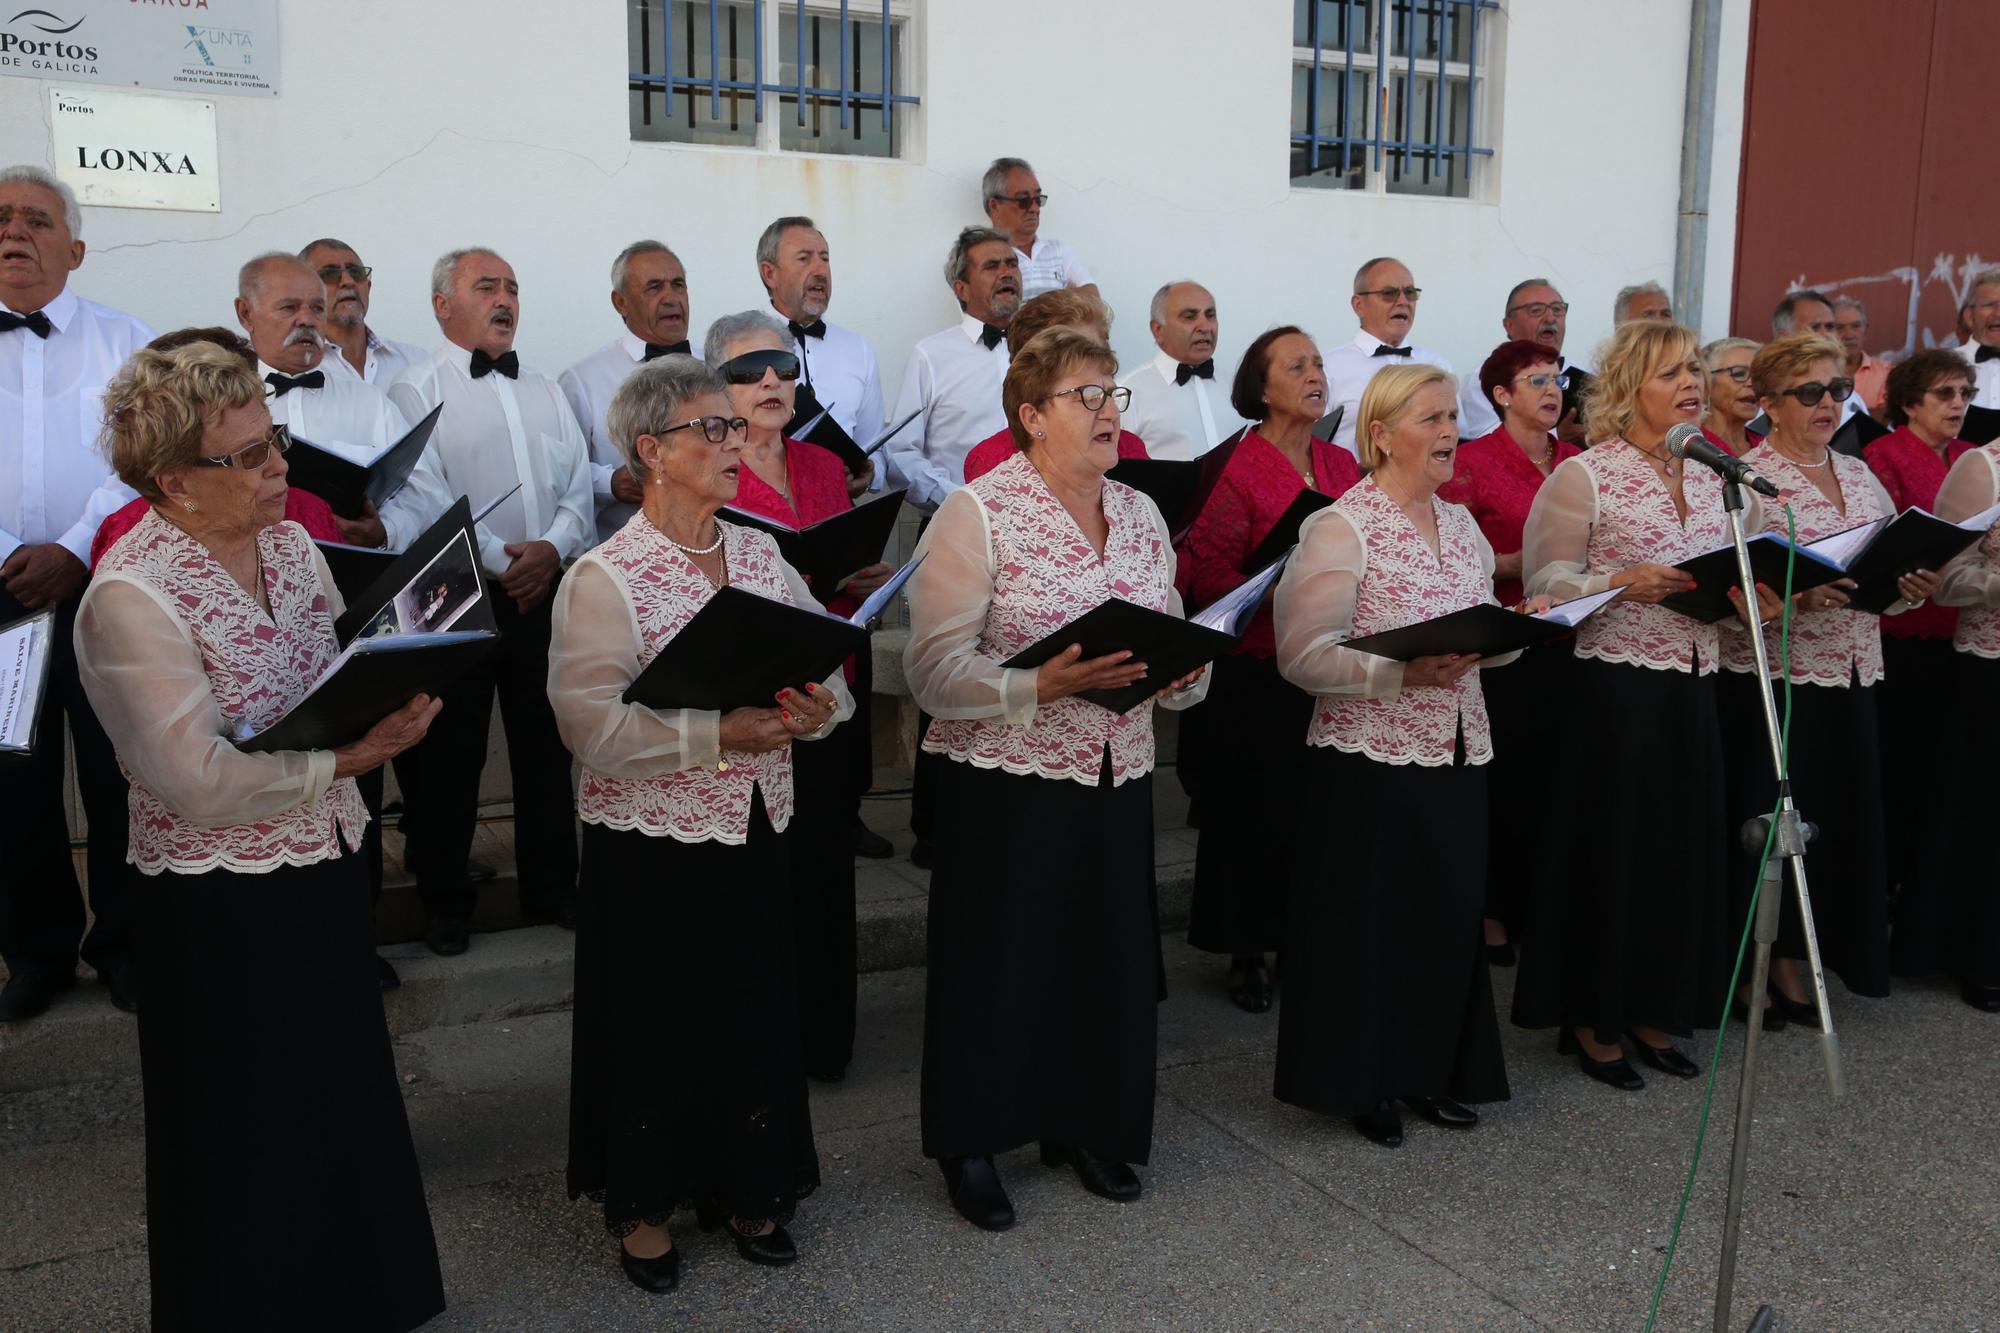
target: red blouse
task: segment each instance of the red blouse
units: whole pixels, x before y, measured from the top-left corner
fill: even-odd
[[[1522,551],[1523,529],[1534,498],[1547,477],[1531,461],[1503,424],[1487,434],[1459,444],[1453,477],[1436,492],[1441,499],[1464,506],[1470,511],[1497,557]],[[1512,606],[1524,599],[1523,584],[1519,576],[1495,581],[1495,596],[1502,606]],[[1550,434],[1550,472],[1564,460],[1581,452],[1580,447],[1559,441]]]
[[[339,543],[343,540],[332,510],[320,497],[293,487],[286,496],[285,519],[299,523],[313,540]],[[90,555],[91,568],[95,568],[106,551],[143,519],[150,510],[150,503],[143,499],[135,499],[105,519],[93,540]]]
[[[1913,506],[1932,510],[1949,467],[1974,446],[1963,440],[1948,441],[1943,458],[1905,425],[1865,446],[1862,456],[1892,498],[1898,512]],[[1895,616],[1881,618],[1881,633],[1892,638],[1953,639],[1958,617],[1958,608],[1939,605],[1933,601]]]
[[[1004,429],[976,445],[969,451],[963,465],[963,481],[970,482],[990,471],[1018,451],[1009,429]],[[1119,459],[1145,459],[1149,456],[1141,438],[1128,431],[1121,430],[1117,445]]]
[[[1704,425],[1702,435],[1710,442],[1733,456],[1738,452],[1726,439]],[[1756,449],[1766,437],[1756,432],[1745,430],[1745,436],[1748,449]]]
[[[1247,573],[1240,568],[1306,486],[1297,469],[1277,447],[1254,430],[1248,430],[1227,463],[1209,499],[1178,547],[1177,585],[1191,608],[1205,607],[1243,582]],[[1314,438],[1311,443],[1312,472],[1320,492],[1336,499],[1362,479],[1355,457],[1342,447]],[[1273,615],[1268,605],[1258,609],[1237,651],[1267,659],[1276,655]]]
[[[786,460],[793,498],[789,501],[760,477],[745,460],[739,472],[739,488],[734,507],[799,529],[853,508],[847,489],[847,473],[838,456],[818,445],[800,440],[786,439]],[[844,593],[825,604],[828,610],[840,615],[850,614],[859,607],[859,599]]]

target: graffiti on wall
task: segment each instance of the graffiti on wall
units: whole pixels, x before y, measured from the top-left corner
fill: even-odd
[[[1902,344],[1871,348],[1872,354],[1898,360],[1921,348],[1957,344],[1956,313],[1969,297],[1973,276],[1995,265],[1974,252],[1963,257],[1939,253],[1926,273],[1913,266],[1901,266],[1881,274],[1813,282],[1800,272],[1787,289],[1811,288],[1833,295],[1849,295],[1864,302],[1869,312],[1869,338],[1877,345],[1896,331],[1898,318],[1901,322]],[[1947,322],[1940,327],[1924,322],[1921,310],[1928,294],[1935,298],[1940,288],[1949,301],[1943,306],[1932,300],[1929,311],[1945,313]]]

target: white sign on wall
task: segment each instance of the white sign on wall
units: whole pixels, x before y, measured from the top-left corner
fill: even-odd
[[[278,0],[0,0],[0,75],[113,84],[199,94],[276,95],[279,90]]]
[[[50,88],[48,92],[53,156],[56,172],[85,205],[220,212],[219,168],[214,102],[99,89]]]

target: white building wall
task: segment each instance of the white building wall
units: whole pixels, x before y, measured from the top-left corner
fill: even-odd
[[[523,357],[551,374],[613,335],[607,264],[624,243],[649,234],[673,244],[690,269],[696,342],[712,317],[762,303],[751,251],[764,223],[784,212],[818,217],[835,253],[834,317],[872,338],[892,397],[910,343],[956,317],[939,265],[958,225],[980,220],[977,177],[995,154],[1029,157],[1051,197],[1044,229],[1080,249],[1119,315],[1113,343],[1128,363],[1150,354],[1145,304],[1160,281],[1190,275],[1209,283],[1221,303],[1225,357],[1273,322],[1301,322],[1331,347],[1354,331],[1346,297],[1354,265],[1377,252],[1403,256],[1426,291],[1414,336],[1470,372],[1498,339],[1502,298],[1520,276],[1548,274],[1572,301],[1571,348],[1583,356],[1608,330],[1610,296],[1620,285],[1649,278],[1671,285],[1689,0],[1508,0],[1481,32],[1494,95],[1482,99],[1482,135],[1498,149],[1478,198],[1466,201],[1293,190],[1287,181],[1291,0],[926,0],[911,49],[923,107],[908,161],[805,157],[630,142],[624,4],[351,0],[283,6],[281,98],[217,97],[224,207],[219,216],[90,208],[78,290],[164,327],[229,321],[235,267],[252,254],[330,233],[347,238],[376,269],[372,324],[391,337],[434,344],[427,268],[445,248],[486,243],[510,257],[523,281]],[[1708,280],[1710,337],[1727,316],[1747,0],[1730,0]],[[47,161],[47,96],[36,80],[0,77],[0,160]]]

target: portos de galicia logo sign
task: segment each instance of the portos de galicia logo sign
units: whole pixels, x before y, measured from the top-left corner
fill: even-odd
[[[96,74],[99,55],[96,46],[68,38],[85,22],[82,15],[67,23],[61,15],[42,9],[28,9],[14,15],[8,22],[8,30],[0,33],[0,63],[20,61],[36,72],[62,74]],[[19,30],[22,26],[42,36],[23,35]]]
[[[0,75],[75,79],[176,91],[274,95],[277,91],[277,0],[56,0],[55,4],[16,8],[24,0],[0,0]]]

